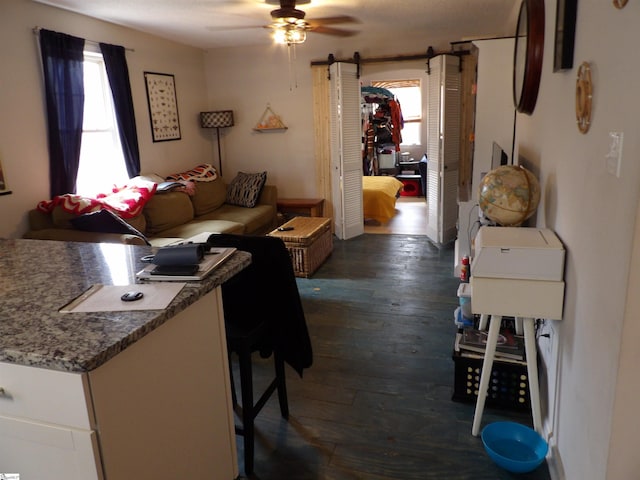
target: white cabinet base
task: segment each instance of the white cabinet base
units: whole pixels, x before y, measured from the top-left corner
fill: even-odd
[[[174,478],[232,480],[238,476],[225,334],[219,287],[177,315],[89,374],[89,382],[94,404],[100,446],[106,480],[120,480]]]

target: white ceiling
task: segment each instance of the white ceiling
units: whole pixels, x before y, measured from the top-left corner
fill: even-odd
[[[432,44],[440,48],[452,42],[474,39],[513,36],[520,0],[312,0],[303,4],[298,4],[298,8],[305,11],[307,20],[344,15],[355,17],[360,22],[334,25],[338,27],[359,32],[351,38],[364,43],[375,35],[389,38],[400,35],[425,40],[420,49]],[[263,44],[270,41],[270,30],[262,27],[270,22],[270,11],[277,7],[263,0],[33,0],[39,2],[142,31],[185,44],[206,49]],[[306,41],[320,41],[321,37],[338,43],[342,38],[312,32]]]

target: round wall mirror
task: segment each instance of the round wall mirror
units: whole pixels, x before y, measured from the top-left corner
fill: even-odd
[[[513,78],[513,93],[516,110],[521,113],[532,114],[534,110],[537,99],[541,75],[544,46],[544,23],[545,19],[544,0],[522,0],[515,35]]]

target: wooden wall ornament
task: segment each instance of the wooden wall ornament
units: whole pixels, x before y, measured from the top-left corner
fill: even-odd
[[[545,9],[544,0],[522,0],[515,37],[513,80],[513,94],[515,107],[518,112],[532,115],[536,104],[541,77],[544,46],[545,18]]]
[[[266,108],[260,119],[253,129],[255,131],[260,132],[282,130],[287,130],[288,128],[282,121],[279,115],[275,114],[268,103]]]
[[[578,69],[576,84],[576,119],[578,128],[581,133],[586,134],[590,128],[592,108],[593,89],[590,66],[588,62],[583,62]]]
[[[613,3],[616,8],[621,9],[625,7],[628,1],[629,0],[613,0]]]

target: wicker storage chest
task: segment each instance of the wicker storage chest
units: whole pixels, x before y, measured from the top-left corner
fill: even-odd
[[[333,248],[333,238],[331,228],[331,219],[318,217],[295,217],[279,228],[293,228],[286,231],[274,230],[268,235],[280,238],[283,240],[290,254],[296,276],[306,278],[312,275],[321,265],[331,253]]]

